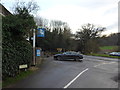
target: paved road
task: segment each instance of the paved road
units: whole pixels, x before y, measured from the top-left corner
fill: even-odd
[[[40,68],[40,70],[23,80],[22,80],[14,85],[10,86],[13,88],[118,88],[118,84],[115,80],[115,79],[118,74],[118,64],[117,59],[113,59],[100,57],[88,56],[84,56],[83,62],[73,61],[59,61],[53,60],[53,57],[50,57],[45,60]]]

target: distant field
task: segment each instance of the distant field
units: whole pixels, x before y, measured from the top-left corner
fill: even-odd
[[[99,48],[102,50],[117,50],[118,48],[118,46],[104,46]]]
[[[93,53],[88,55],[97,56],[105,57],[114,58],[120,58],[120,57],[116,56],[111,56],[108,54],[104,54],[106,52],[110,52],[117,51],[118,50],[118,46],[103,46],[99,48],[101,49],[100,50],[104,53],[102,54],[98,53]]]
[[[87,54],[90,55],[94,56],[107,57],[112,58],[116,58],[120,59],[120,57],[118,56],[112,56],[105,54],[98,54],[92,53],[94,54]]]

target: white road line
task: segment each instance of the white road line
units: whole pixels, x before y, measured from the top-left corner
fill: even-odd
[[[117,62],[111,62],[108,64],[112,64]]]
[[[85,72],[90,68],[88,68],[86,69],[81,72],[71,81],[65,86],[62,88],[67,88],[79,77]]]
[[[104,63],[93,66],[96,67],[106,64],[112,64],[117,62],[111,62],[109,63]]]
[[[102,64],[98,64],[98,65],[93,66],[96,67],[97,67],[101,65]]]

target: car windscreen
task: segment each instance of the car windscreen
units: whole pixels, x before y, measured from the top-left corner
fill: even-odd
[[[75,55],[80,53],[74,52],[65,52],[62,54],[70,54]]]

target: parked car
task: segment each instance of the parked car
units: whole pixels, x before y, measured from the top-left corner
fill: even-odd
[[[108,54],[111,56],[120,56],[120,52],[112,52]]]
[[[76,60],[83,61],[80,59],[83,59],[83,54],[82,56],[79,52],[69,51],[67,52],[65,52],[61,54],[55,54],[54,56],[54,60]]]

